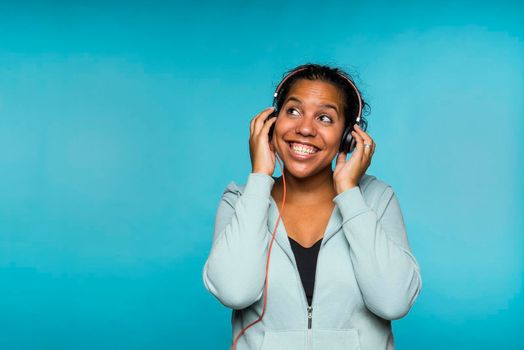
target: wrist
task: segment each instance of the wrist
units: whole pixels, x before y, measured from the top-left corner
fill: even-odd
[[[358,186],[358,184],[352,183],[348,183],[340,186],[336,186],[336,191],[337,195],[344,192],[345,191]]]
[[[267,172],[267,171],[256,169],[252,169],[251,173],[266,174],[264,175],[272,176],[272,173]]]

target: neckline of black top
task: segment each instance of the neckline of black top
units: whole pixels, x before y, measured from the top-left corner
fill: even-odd
[[[305,247],[303,246],[295,240],[289,236],[288,235],[289,240],[297,246],[305,250],[309,250],[315,248],[316,248],[317,245],[319,245],[323,238],[323,237],[321,238],[315,243],[310,247]]]

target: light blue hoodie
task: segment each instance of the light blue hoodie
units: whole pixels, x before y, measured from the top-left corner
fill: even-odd
[[[267,303],[263,319],[245,331],[237,342],[236,350],[300,350],[304,349],[325,350],[394,350],[394,342],[390,321],[405,316],[413,305],[422,288],[420,269],[409,245],[398,200],[391,187],[374,176],[364,174],[358,185],[339,194],[333,199],[335,206],[324,234],[318,256],[312,304],[309,308],[296,263],[283,222],[280,220],[271,252],[268,280]],[[244,327],[261,317],[265,275],[269,245],[278,214],[278,208],[270,193],[276,178],[262,173],[250,173],[245,186],[230,182],[224,191],[217,210],[212,248],[203,269],[204,286],[224,305],[232,309],[232,341]]]

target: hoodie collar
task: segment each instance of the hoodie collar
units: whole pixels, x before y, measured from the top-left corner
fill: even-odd
[[[270,205],[268,213],[268,233],[270,240],[273,233],[277,221],[279,222],[275,236],[275,240],[277,243],[284,251],[293,262],[294,260],[294,256],[282,218],[278,220],[279,214],[278,206],[271,195],[270,197]],[[338,206],[335,205],[330,217],[322,239],[320,249],[333,235],[339,231],[342,223],[342,218]],[[285,207],[284,209],[284,217],[285,215]]]

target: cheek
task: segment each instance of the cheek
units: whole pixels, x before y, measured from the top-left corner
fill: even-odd
[[[334,155],[339,152],[340,143],[342,138],[343,130],[338,130],[334,132],[333,131],[328,133],[324,135],[324,139],[326,143],[326,145],[329,149],[328,153]]]
[[[343,126],[339,128],[337,133],[335,134],[337,135],[336,138],[336,142],[339,143],[342,139],[343,134],[345,129],[344,128]]]
[[[325,142],[330,144],[328,145],[338,145],[340,142],[342,137],[342,133],[344,133],[340,130],[330,130],[323,135]]]
[[[288,134],[294,130],[292,125],[290,123],[286,123],[286,120],[277,120],[274,125],[275,125],[272,141],[275,148],[278,152],[281,157],[288,147],[289,147],[287,143],[284,139]]]
[[[275,138],[282,138],[285,134],[285,133],[289,131],[289,125],[286,125],[286,121],[282,119],[277,119],[274,124],[274,131],[273,135],[277,137]]]

